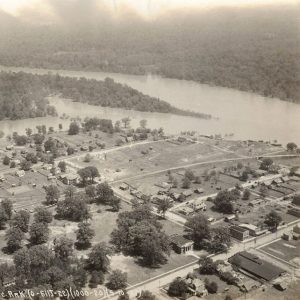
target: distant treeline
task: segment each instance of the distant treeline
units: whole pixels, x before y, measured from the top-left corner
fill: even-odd
[[[50,105],[45,97],[46,95],[46,90],[41,87],[38,80],[30,76],[20,73],[10,73],[0,72],[0,120],[5,119],[13,119],[11,120],[38,117],[43,117],[49,115],[56,116],[56,109]]]
[[[172,78],[184,79],[258,93],[262,95],[300,103],[300,78],[299,25],[298,10],[294,8],[263,6],[259,8],[213,10],[205,13],[197,12],[182,12],[171,15],[167,15],[152,22],[146,22],[132,16],[129,23],[125,20],[115,23],[107,18],[102,18],[100,23],[96,20],[90,23],[86,20],[81,24],[79,19],[75,26],[33,26],[18,26],[15,21],[0,36],[0,64],[57,69],[96,70],[137,74],[153,73]],[[140,103],[138,109],[147,110],[144,103]]]
[[[169,113],[186,116],[190,116],[209,119],[212,116],[204,114],[178,109],[166,102],[146,95],[128,86],[117,83],[112,79],[108,78],[102,81],[92,79],[64,77],[59,75],[51,75],[53,74],[42,75],[30,74],[22,72],[14,73],[8,73],[2,72],[0,75],[0,84],[1,92],[0,105],[2,108],[0,115],[3,114],[2,118],[20,119],[21,118],[43,116],[48,114],[52,115],[56,113],[55,109],[49,105],[46,100],[46,96],[55,94],[74,101],[107,107],[118,108],[148,112],[152,112]]]

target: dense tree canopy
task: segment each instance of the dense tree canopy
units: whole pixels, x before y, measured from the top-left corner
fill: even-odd
[[[42,117],[48,115],[55,115],[56,112],[55,108],[49,105],[45,97],[45,92],[43,88],[41,88],[36,80],[33,80],[29,77],[21,73],[10,73],[0,72],[0,120],[7,118],[15,120],[15,119],[19,119],[37,117]]]
[[[138,91],[128,86],[117,83],[111,78],[107,78],[103,81],[93,79],[65,77],[51,74],[43,75],[30,74],[22,72],[16,73],[10,73],[0,72],[0,120],[4,118],[19,119],[33,117],[38,117],[56,114],[55,108],[49,105],[46,96],[57,94],[64,98],[71,99],[77,102],[84,102],[93,105],[141,111],[168,113],[198,117],[203,118],[210,118],[210,115],[179,109],[162,100],[145,95]],[[76,122],[72,122],[69,129],[69,135],[79,134],[79,127]],[[102,125],[109,126],[109,124],[103,124]]]
[[[122,251],[124,254],[128,254],[134,256],[141,257],[145,264],[151,266],[156,266],[165,263],[169,254],[169,240],[166,234],[161,229],[161,225],[152,214],[150,206],[144,205],[139,205],[131,211],[127,211],[120,214],[117,221],[117,228],[113,230],[111,237],[111,241],[118,251]]]

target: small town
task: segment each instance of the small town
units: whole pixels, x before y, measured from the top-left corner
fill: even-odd
[[[299,292],[297,285],[300,274],[300,151],[293,141],[284,146],[275,141],[232,141],[229,137],[202,135],[196,132],[183,132],[178,135],[166,135],[163,128],[151,129],[147,127],[147,120],[141,120],[138,128],[132,128],[130,118],[126,117],[114,123],[110,120],[94,118],[82,120],[71,120],[68,128],[39,126],[33,130],[27,127],[22,134],[16,132],[1,139],[0,193],[1,205],[0,215],[1,273],[3,292],[7,291],[15,298],[18,290],[29,281],[24,274],[47,290],[49,279],[59,289],[66,287],[69,280],[73,280],[73,289],[82,289],[89,295],[86,299],[128,299],[124,297],[145,297],[143,299],[220,299],[242,299],[246,295],[253,295],[254,299],[264,299],[271,296],[295,295]],[[94,291],[106,290],[109,294],[96,297]],[[56,258],[64,268],[60,270],[53,262]]]
[[[0,0],[0,300],[300,300],[300,289],[300,5],[299,0]]]

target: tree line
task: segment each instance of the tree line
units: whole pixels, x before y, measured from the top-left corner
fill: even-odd
[[[48,114],[55,115],[55,108],[49,105],[46,96],[55,94],[67,99],[71,99],[76,102],[81,102],[104,107],[120,108],[130,110],[134,110],[146,112],[152,112],[169,113],[208,119],[212,117],[206,114],[179,109],[160,99],[148,96],[128,86],[117,83],[112,78],[107,78],[103,81],[91,79],[81,78],[64,77],[57,74],[38,75],[21,72],[15,73],[10,73],[2,72],[0,75],[0,87],[2,87],[0,95],[0,105],[2,104],[3,109],[0,114],[2,113],[3,117],[9,117],[13,119],[18,119],[22,118],[44,116]]]
[[[40,67],[54,69],[91,70],[136,74],[153,73],[168,77],[189,80],[253,92],[266,96],[274,97],[299,103],[299,42],[297,9],[286,7],[259,7],[248,9],[237,8],[214,10],[203,13],[196,11],[183,11],[148,23],[131,15],[130,21],[114,22],[106,16],[101,22],[94,20],[92,28],[77,20],[75,25],[65,28],[61,26],[34,26],[14,23],[0,38],[0,63],[6,65]]]

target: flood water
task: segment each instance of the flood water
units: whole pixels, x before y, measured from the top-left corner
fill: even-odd
[[[211,86],[189,81],[171,79],[150,75],[140,76],[102,72],[70,71],[62,70],[56,71],[25,68],[9,68],[0,66],[0,70],[11,71],[23,71],[31,73],[46,74],[50,72],[54,74],[58,73],[63,76],[82,77],[102,80],[108,77],[112,78],[117,82],[129,85],[145,94],[162,99],[177,107],[213,115],[216,119],[208,120],[157,113],[145,113],[118,109],[104,108],[55,98],[51,100],[60,115],[64,113],[73,117],[89,117],[96,116],[116,120],[127,116],[131,117],[133,125],[137,125],[141,119],[147,119],[150,127],[154,128],[163,127],[167,133],[177,133],[188,130],[195,130],[204,134],[234,134],[234,139],[242,139],[265,140],[271,141],[276,140],[281,143],[292,141],[300,144],[300,105],[263,97],[258,95],[225,88]],[[57,128],[60,122],[67,126],[70,120],[63,120],[59,118],[48,117],[42,118],[0,122],[0,129],[7,133],[15,131],[21,133],[28,127],[33,128],[37,125],[43,124]]]

